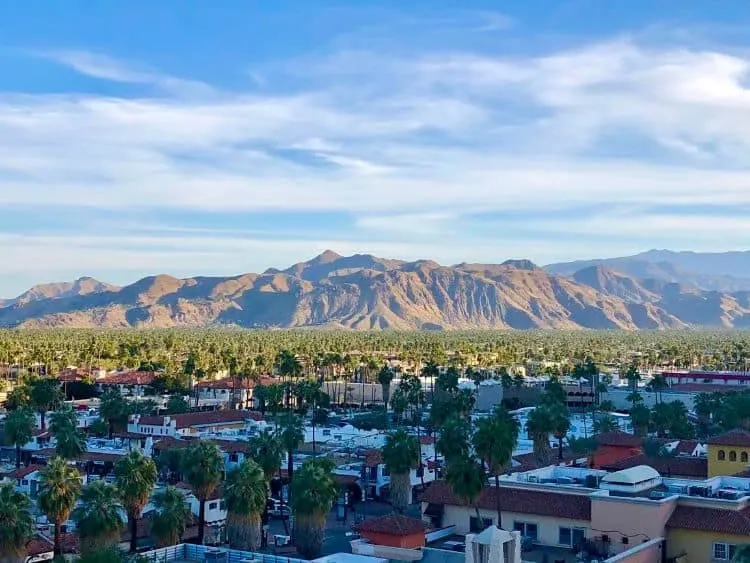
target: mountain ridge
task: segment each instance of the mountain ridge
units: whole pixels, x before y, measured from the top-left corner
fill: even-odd
[[[0,326],[26,328],[61,327],[154,328],[224,326],[255,328],[325,327],[367,330],[548,329],[681,329],[695,327],[750,328],[750,291],[728,292],[706,290],[675,275],[639,277],[605,264],[589,263],[567,275],[565,271],[573,266],[556,265],[563,273],[555,273],[528,260],[508,260],[499,264],[462,263],[447,267],[431,260],[404,261],[361,254],[342,256],[330,250],[285,269],[227,276],[178,278],[164,274],[145,277],[121,288],[89,278],[34,287],[15,299],[0,301]],[[642,270],[646,273],[680,272],[666,265]]]

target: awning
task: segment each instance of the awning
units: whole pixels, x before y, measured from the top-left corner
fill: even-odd
[[[443,515],[443,505],[432,503],[428,503],[423,515],[438,517]]]

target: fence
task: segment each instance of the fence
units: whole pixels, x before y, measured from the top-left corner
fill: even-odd
[[[190,544],[180,544],[145,552],[141,555],[151,563],[169,563],[187,561],[193,562],[250,563],[309,563],[305,560],[261,553],[248,552],[223,548],[219,548]]]

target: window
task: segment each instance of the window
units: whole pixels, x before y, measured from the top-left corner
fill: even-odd
[[[470,529],[471,533],[476,533],[480,532],[489,527],[493,525],[493,518],[481,518],[481,523],[475,515],[470,518]]]
[[[734,556],[736,548],[736,545],[732,544],[722,543],[717,542],[713,544],[713,559],[718,560],[731,560]]]
[[[726,454],[724,450],[719,450],[718,453],[718,460],[720,461],[724,461],[726,458]]]
[[[741,452],[740,456],[741,462],[746,463],[748,462],[748,453],[746,452]]]
[[[581,528],[559,527],[559,537],[558,541],[559,545],[571,547],[577,546],[581,544],[585,538],[585,530]]]
[[[208,506],[209,509],[212,510],[216,509],[218,506],[218,502],[210,502]]]
[[[330,436],[331,434],[331,430],[329,429],[323,429],[323,436]]]
[[[734,462],[738,461],[737,460],[737,455],[736,451],[730,451],[729,456],[729,461]]]
[[[514,521],[514,530],[520,531],[522,536],[529,538],[533,541],[536,541],[538,538],[538,529],[537,524],[533,523]]]
[[[223,511],[226,510],[226,504],[224,500],[221,500],[219,505],[219,509]]]

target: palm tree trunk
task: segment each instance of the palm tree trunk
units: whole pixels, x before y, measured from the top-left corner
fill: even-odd
[[[46,430],[45,416],[45,412],[46,411],[43,410],[39,411],[40,417],[40,427],[42,431]]]
[[[288,489],[287,504],[291,505],[291,491],[292,487],[291,487],[293,476],[294,469],[293,466],[293,459],[292,452],[288,452],[287,461],[288,485]]]
[[[497,517],[498,518],[497,527],[502,530],[502,514],[500,498],[499,472],[496,470],[494,480],[495,478],[495,494]]]
[[[134,515],[129,515],[130,533],[130,543],[129,547],[130,553],[135,553],[137,549],[137,517]]]
[[[198,534],[198,545],[204,545],[205,523],[205,499],[199,499],[199,511]]]
[[[55,558],[62,555],[61,546],[61,522],[55,522],[54,527],[54,554]]]
[[[21,446],[20,444],[16,444],[16,469],[20,468],[21,464]]]
[[[108,418],[108,437],[111,441],[113,439],[114,427],[114,420],[110,418],[109,420]]]
[[[563,437],[561,436],[559,437],[558,438],[558,461],[562,462],[564,458],[563,451]]]

